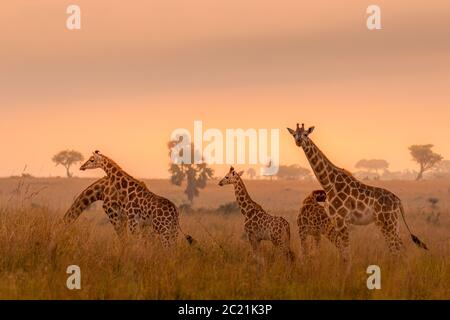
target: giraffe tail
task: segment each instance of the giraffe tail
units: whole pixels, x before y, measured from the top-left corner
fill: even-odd
[[[198,244],[197,240],[194,239],[191,235],[184,233],[179,224],[178,226],[180,231],[184,236],[189,245],[197,250],[199,254],[203,254],[203,251]]]
[[[190,235],[184,232],[181,228],[180,224],[178,222],[178,228],[183,235],[186,240],[187,241],[189,245],[193,245],[197,244],[197,241]]]
[[[404,222],[407,229],[410,234],[412,241],[419,247],[423,249],[428,250],[428,248],[426,244],[422,241],[415,235],[412,233],[406,221],[403,205],[400,202],[400,211]]]
[[[293,263],[294,261],[295,263],[295,255],[293,251],[291,250],[289,250],[288,253],[288,258],[289,262]]]
[[[180,231],[184,236],[186,240],[190,246],[194,246],[194,244],[197,248],[197,249],[201,251],[199,247],[198,249],[197,243],[197,239],[196,241],[191,235],[184,232],[181,227],[179,223],[178,224],[178,228]],[[178,208],[178,213],[180,216],[180,211]]]
[[[193,245],[197,243],[197,242],[192,236],[188,234],[184,234],[185,238],[187,241],[189,245]],[[181,228],[180,229],[181,231]]]

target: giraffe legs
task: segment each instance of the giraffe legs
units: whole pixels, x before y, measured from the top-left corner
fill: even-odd
[[[378,227],[380,227],[382,233],[386,241],[392,256],[397,257],[400,255],[404,248],[402,241],[399,235],[398,214],[399,213],[395,212],[384,213],[380,213],[376,223]]]
[[[289,236],[285,237],[275,238],[277,239],[272,239],[272,242],[276,249],[289,261],[294,261],[295,257],[293,251],[291,250],[289,240]]]
[[[305,227],[300,227],[299,230],[299,234],[301,246],[302,255],[307,259],[309,256],[309,247],[307,239],[308,237],[308,229]]]
[[[109,202],[109,201],[104,203],[103,208],[106,213],[118,236],[120,240],[124,240],[126,237],[126,220],[121,212],[119,204],[115,202]]]
[[[178,216],[172,216],[161,215],[154,217],[149,225],[153,231],[153,234],[157,237],[164,248],[170,248],[175,247],[178,236],[179,229],[178,220]]]
[[[175,246],[177,237],[178,235],[178,230],[170,230],[173,228],[166,228],[165,230],[160,233],[160,240],[164,248],[172,248]]]
[[[349,231],[347,223],[346,218],[350,212],[346,210],[338,213],[338,209],[333,206],[326,200],[324,207],[328,216],[331,219],[328,223],[327,230],[326,234],[328,238],[338,249],[341,257],[344,263],[348,266],[350,265],[350,258],[349,235]]]
[[[136,236],[140,234],[141,228],[140,222],[141,218],[140,213],[135,211],[132,207],[125,209],[125,215],[127,220],[128,228],[129,231],[132,236]]]
[[[345,264],[349,264],[350,262],[350,255],[349,236],[349,232],[348,227],[343,217],[337,217],[335,226],[336,228],[336,232],[334,237],[335,241],[332,241],[337,247],[340,253],[342,259]]]
[[[321,236],[319,232],[318,232],[314,234],[314,239],[316,250],[319,250],[320,248],[320,246]]]
[[[257,259],[258,259],[259,255],[260,244],[261,240],[257,239],[255,236],[251,235],[247,236],[249,237],[250,244],[252,248],[253,253],[253,257]]]

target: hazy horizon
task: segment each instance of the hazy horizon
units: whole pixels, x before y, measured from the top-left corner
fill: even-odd
[[[131,3],[116,1],[77,1],[82,13],[82,30],[68,31],[65,26],[67,2],[44,0],[37,3],[21,0],[1,4],[0,36],[2,43],[0,54],[0,131],[3,155],[0,167],[0,176],[20,175],[26,164],[30,174],[37,176],[64,176],[66,170],[51,163],[51,157],[60,150],[75,149],[87,156],[97,149],[112,158],[132,175],[145,178],[166,178],[169,161],[167,143],[174,128],[188,128],[192,133],[194,120],[202,120],[206,128],[280,129],[280,163],[309,167],[303,152],[296,147],[285,128],[294,127],[296,122],[315,127],[312,138],[335,164],[353,171],[357,160],[374,158],[385,159],[390,163],[389,170],[418,169],[409,154],[408,145],[434,143],[434,151],[450,159],[449,103],[450,99],[450,20],[448,16],[450,1],[431,0],[421,4],[408,1],[377,1],[382,13],[382,30],[370,31],[366,28],[366,9],[372,2],[351,0],[343,4],[322,0],[306,4],[288,1],[214,1],[198,0],[187,3],[180,0]],[[79,172],[76,165],[72,171],[78,176],[101,177],[102,171]],[[228,169],[228,164],[217,168],[217,176]]]

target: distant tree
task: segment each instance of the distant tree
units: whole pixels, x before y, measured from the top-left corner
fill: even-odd
[[[442,156],[432,151],[433,145],[431,144],[427,144],[425,145],[413,145],[409,147],[409,149],[414,161],[418,163],[420,168],[417,176],[416,181],[422,179],[423,173],[432,168],[444,158]]]
[[[246,171],[247,177],[248,175],[250,179],[254,179],[254,178],[256,175],[256,170],[254,168],[250,168]]]
[[[70,167],[75,164],[84,160],[84,159],[83,155],[79,152],[74,150],[63,150],[65,151],[61,151],[53,156],[52,160],[57,166],[61,165],[66,169],[66,173],[67,177],[72,177],[72,173],[70,171]]]
[[[443,160],[439,162],[438,162],[434,168],[433,171],[438,174],[450,174],[450,160]]]
[[[180,187],[185,179],[186,181],[186,188],[184,192],[186,195],[190,203],[192,204],[195,197],[199,196],[199,189],[206,188],[207,180],[213,178],[214,170],[208,167],[204,162],[197,164],[194,163],[194,156],[199,151],[195,150],[193,143],[191,145],[191,155],[189,163],[182,162],[179,164],[171,163],[169,169],[171,183]],[[179,142],[175,140],[168,143],[169,155],[171,154],[173,149]],[[183,158],[183,149],[180,152],[180,158]]]
[[[383,169],[387,170],[389,166],[389,164],[386,160],[380,159],[363,159],[358,161],[354,166],[358,169],[365,169],[369,172],[375,171],[374,172],[378,175],[378,171]]]
[[[302,167],[298,165],[280,165],[277,175],[278,179],[297,180],[304,179],[310,176],[311,175],[311,171],[309,169]]]

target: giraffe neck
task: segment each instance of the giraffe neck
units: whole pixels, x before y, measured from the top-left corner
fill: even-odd
[[[314,173],[319,182],[322,186],[325,191],[330,190],[333,186],[336,177],[342,170],[335,166],[324,154],[314,143],[311,139],[307,138],[303,143],[302,147]]]
[[[102,159],[101,167],[105,172],[109,178],[110,178],[115,175],[119,172],[123,171],[119,165],[112,160],[104,156],[103,157],[103,161]]]
[[[93,203],[100,200],[104,200],[104,188],[105,188],[104,184],[106,178],[102,178],[91,185],[82,192],[76,199],[72,205],[66,213],[64,217],[64,221],[67,225],[73,222],[80,216],[83,211]]]
[[[246,217],[250,216],[253,211],[253,206],[248,204],[253,204],[254,202],[249,195],[245,186],[244,183],[241,178],[238,178],[238,181],[234,184],[236,200],[238,204],[241,209],[241,213]]]

